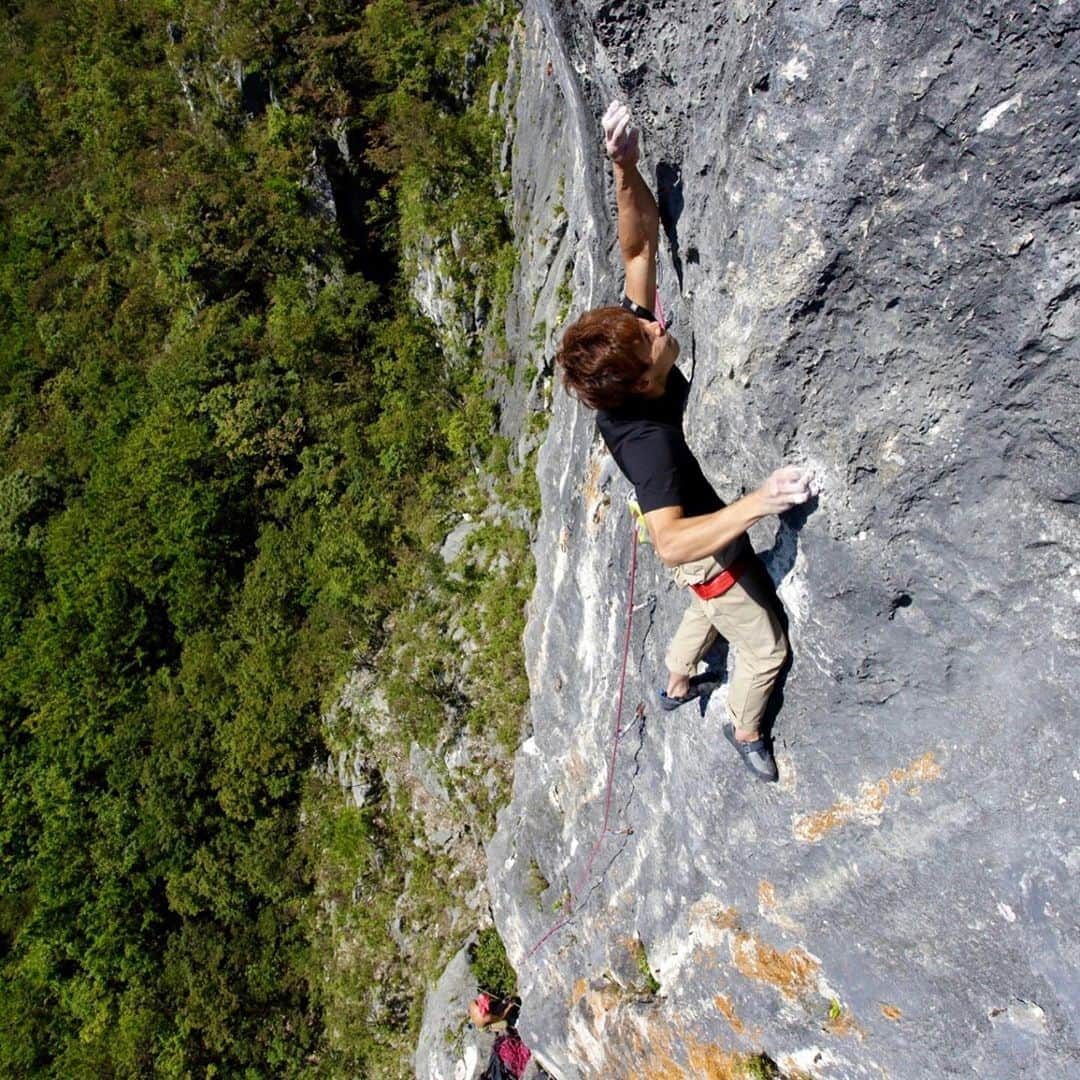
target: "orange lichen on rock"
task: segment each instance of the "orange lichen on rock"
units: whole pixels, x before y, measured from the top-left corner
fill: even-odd
[[[666,1054],[653,1054],[641,1064],[644,1071],[640,1074],[644,1080],[687,1080],[687,1073],[676,1061]],[[618,1075],[613,1072],[607,1075]]]
[[[767,880],[763,879],[759,882],[758,893],[759,905],[762,911],[774,911],[778,906],[778,902],[776,896],[775,887]]]
[[[942,768],[936,761],[932,751],[928,751],[905,770],[893,770],[890,776],[895,785],[900,785],[914,781],[921,781],[925,782],[940,779],[942,775]]]
[[[935,760],[933,752],[929,751],[906,768],[892,770],[888,778],[883,778],[875,782],[862,784],[858,796],[853,799],[845,796],[839,799],[826,811],[798,816],[793,823],[793,833],[797,839],[810,843],[818,842],[831,832],[855,819],[871,822],[883,812],[888,797],[894,785],[898,787],[913,781],[929,781],[941,778],[942,770]],[[914,787],[908,793],[917,793],[918,789]]]
[[[589,987],[582,996],[594,1019],[598,1019],[618,1007],[622,1000],[619,989],[611,984],[606,984],[601,987]]]
[[[584,485],[584,497],[587,505],[593,508],[590,517],[590,530],[594,532],[598,529],[603,520],[610,501],[601,490],[599,484],[604,466],[604,456],[595,454],[589,465]]]
[[[639,1060],[640,1073],[634,1072],[647,1080],[686,1080],[687,1074],[685,1070],[672,1056],[672,1032],[670,1028],[655,1030],[655,1025],[649,1034],[649,1047],[647,1055],[642,1054]],[[677,1033],[680,1044],[684,1041],[681,1033]]]
[[[588,466],[584,484],[584,495],[587,502],[591,503],[600,497],[599,481],[603,470],[605,456],[601,454],[594,454]]]
[[[692,963],[695,968],[716,967],[717,963],[715,949],[696,945],[691,954],[691,959]]]
[[[721,904],[715,897],[704,897],[694,903],[688,914],[688,933],[698,947],[704,950],[711,956],[715,950],[722,948],[726,952],[731,930],[738,929],[739,917],[736,908]]]
[[[738,925],[738,915],[737,911],[733,906],[727,908],[718,910],[713,917],[713,921],[720,929],[735,929]]]
[[[588,989],[588,981],[584,978],[579,978],[574,984],[570,1004],[571,1008],[577,1004],[586,993]]]
[[[775,888],[771,882],[763,879],[759,882],[758,891],[758,908],[759,914],[770,922],[790,932],[798,934],[803,932],[799,924],[781,910],[782,906]]]
[[[861,1026],[857,1023],[853,1014],[849,1009],[843,1009],[839,1014],[828,1018],[824,1026],[825,1030],[834,1036],[843,1037],[857,1036],[861,1039],[865,1037],[865,1033]]]
[[[715,1005],[728,1022],[735,1034],[743,1036],[746,1032],[746,1027],[736,1014],[730,1001],[723,995],[717,995],[714,1000]]]
[[[880,1003],[880,1009],[885,1018],[891,1021],[899,1021],[903,1015],[900,1009],[894,1005],[886,1003]]]
[[[773,985],[790,1001],[815,988],[816,978],[821,964],[798,946],[784,953],[747,933],[738,933],[735,938],[733,949],[733,960],[738,970],[748,978]]]
[[[565,771],[567,776],[578,785],[584,785],[592,775],[592,771],[587,766],[584,757],[577,749],[573,749],[568,757]]]
[[[595,1050],[602,1047],[603,1059],[594,1053],[588,1056],[588,1067],[583,1069],[583,1075],[624,1077],[636,1080],[745,1080],[747,1069],[756,1057],[734,1051],[716,1043],[695,1038],[689,1029],[657,1008],[643,1012],[636,1009],[628,1012],[624,1001],[618,1011],[605,1017],[591,1028],[590,1044]]]
[[[884,808],[890,789],[888,780],[883,779],[874,784],[864,785],[860,790],[860,801],[862,808],[871,813],[880,814]]]
[[[745,1080],[746,1074],[743,1064],[745,1059],[743,1055],[724,1050],[712,1044],[690,1043],[687,1047],[687,1053],[690,1069],[688,1076],[705,1080]]]
[[[853,808],[848,800],[841,800],[828,810],[814,814],[804,815],[798,818],[793,825],[793,831],[796,838],[808,842],[816,842],[835,829],[846,823],[854,814]]]
[[[679,1044],[685,1051],[687,1064],[683,1066],[673,1057],[671,1033],[666,1031],[663,1036],[653,1041],[651,1054],[632,1073],[611,1075],[625,1075],[644,1080],[746,1080],[746,1056],[711,1043],[704,1042],[675,1033]]]

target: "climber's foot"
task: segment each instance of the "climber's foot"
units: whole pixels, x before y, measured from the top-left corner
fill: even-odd
[[[668,691],[663,689],[659,690],[660,707],[666,711],[671,711],[692,700],[709,695],[722,685],[725,675],[723,671],[707,671],[692,677],[686,683],[686,688],[683,694],[676,696],[669,695]],[[669,690],[673,688],[669,685]]]
[[[778,780],[778,773],[774,758],[766,740],[760,736],[747,741],[737,737],[735,728],[732,722],[728,721],[722,725],[723,734],[736,750],[748,770],[759,780],[766,782],[774,782]]]

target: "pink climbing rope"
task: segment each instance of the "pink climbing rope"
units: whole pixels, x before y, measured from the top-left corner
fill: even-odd
[[[629,578],[629,592],[626,627],[612,742],[605,789],[603,823],[601,829],[575,885],[568,898],[565,907],[566,914],[535,943],[526,955],[526,959],[531,958],[547,940],[570,922],[574,912],[574,907],[591,872],[593,864],[603,842],[608,833],[615,767],[620,739],[623,733],[622,720],[626,675],[631,643],[638,540],[638,527],[636,521],[632,528],[632,541]]]
[[[662,330],[666,330],[666,322],[663,310],[659,288],[657,286],[655,294],[654,314]]]

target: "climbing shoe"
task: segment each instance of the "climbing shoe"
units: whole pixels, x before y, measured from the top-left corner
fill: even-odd
[[[778,780],[778,772],[771,750],[763,737],[749,742],[737,740],[733,723],[728,721],[722,725],[723,734],[736,750],[746,767],[757,779],[767,782],[774,782]]]
[[[672,711],[697,698],[706,697],[720,687],[724,680],[726,674],[722,671],[707,671],[690,678],[688,691],[686,695],[679,697],[669,697],[664,689],[659,690],[659,697],[661,708],[666,711]]]

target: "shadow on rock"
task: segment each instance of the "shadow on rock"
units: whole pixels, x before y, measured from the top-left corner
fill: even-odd
[[[777,589],[794,567],[798,552],[798,536],[809,517],[819,506],[818,496],[813,496],[808,502],[785,513],[781,518],[773,545],[769,551],[758,554],[748,574],[752,580],[752,587],[759,592],[761,601],[775,613],[789,642],[789,653],[781,669],[761,723],[761,731],[767,741],[771,741],[773,727],[783,705],[786,681],[793,662],[790,646],[789,619]]]
[[[683,186],[680,167],[666,162],[660,162],[656,169],[657,202],[662,224],[669,243],[672,261],[679,284],[680,294],[683,287],[683,268],[680,253],[677,228],[684,207]]]

